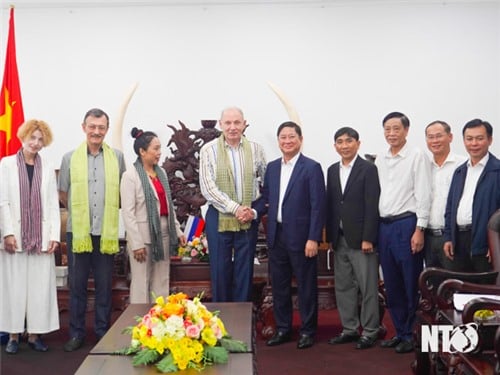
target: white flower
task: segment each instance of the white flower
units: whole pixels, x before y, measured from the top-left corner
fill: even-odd
[[[182,317],[177,315],[173,315],[166,319],[164,323],[153,328],[152,332],[155,337],[161,337],[166,336],[171,337],[176,339],[180,339],[185,336],[184,321]]]

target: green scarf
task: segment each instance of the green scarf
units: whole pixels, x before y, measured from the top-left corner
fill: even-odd
[[[88,156],[87,145],[84,141],[73,153],[70,161],[71,201],[71,211],[73,239],[72,249],[74,253],[92,252],[93,248],[90,233],[90,216],[88,190]],[[105,197],[104,214],[101,233],[100,248],[101,253],[110,255],[119,252],[118,236],[119,218],[119,171],[118,160],[114,151],[107,144],[102,145],[104,159],[105,177]]]
[[[140,178],[143,187],[147,212],[151,240],[151,244],[153,256],[153,261],[164,260],[164,252],[159,212],[156,201],[156,197],[140,158],[137,158],[134,164]],[[168,214],[169,221],[168,225],[169,229],[169,255],[177,255],[178,241],[176,230],[175,213],[168,180],[166,174],[158,165],[154,165],[154,170],[164,188],[167,199],[168,208],[169,216]]]
[[[232,163],[229,159],[225,144],[224,136],[221,134],[218,139],[217,150],[217,162],[216,183],[220,190],[225,193],[234,201],[238,201],[233,173],[231,168]],[[252,201],[253,193],[253,161],[251,148],[249,143],[244,136],[241,143],[244,157],[243,185],[242,183],[243,191],[241,205],[250,206]],[[231,231],[235,231],[246,230],[250,228],[250,223],[241,224],[233,214],[219,213],[218,232]]]

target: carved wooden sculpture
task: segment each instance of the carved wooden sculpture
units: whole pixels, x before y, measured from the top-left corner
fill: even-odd
[[[170,125],[166,125],[174,132],[167,145],[170,149],[172,155],[164,160],[163,167],[167,174],[169,180],[172,193],[172,197],[176,210],[177,218],[181,224],[185,223],[189,215],[201,216],[200,207],[204,205],[206,201],[202,195],[199,186],[199,152],[202,146],[220,135],[220,131],[214,128],[217,122],[216,120],[202,120],[202,127],[198,130],[191,130],[183,123],[179,120],[180,129]]]

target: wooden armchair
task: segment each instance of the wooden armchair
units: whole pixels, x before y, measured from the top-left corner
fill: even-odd
[[[455,292],[481,294],[500,294],[500,286],[495,285],[499,271],[480,273],[467,273],[453,272],[438,268],[427,268],[422,273],[419,280],[421,296],[414,332],[415,344],[415,360],[412,365],[415,374],[436,374],[440,366],[447,367],[449,371],[461,369],[458,373],[463,370],[468,369],[466,373],[475,373],[482,374],[486,368],[492,374],[495,363],[493,355],[495,330],[497,326],[481,329],[480,334],[481,343],[477,350],[481,352],[485,347],[484,355],[478,356],[456,353],[452,355],[448,353],[423,353],[421,346],[421,334],[423,326],[442,325],[458,325],[472,322],[475,311],[482,309],[500,310],[500,301],[480,299],[471,301],[461,313],[455,310],[453,304],[453,296]],[[470,366],[481,369],[481,371],[469,370]],[[500,340],[497,345],[500,351]]]
[[[449,373],[486,374],[491,374],[498,373],[499,366],[500,342],[500,318],[498,316],[490,320],[477,322],[479,339],[478,346],[470,353],[439,353],[439,357],[447,367]],[[455,326],[468,323],[475,322],[474,317],[475,312],[479,310],[487,309],[495,311],[500,311],[500,300],[483,297],[475,298],[468,302],[461,313],[453,309],[453,295],[456,293],[466,293],[500,295],[500,286],[492,285],[477,284],[454,279],[443,281],[438,290],[438,294],[439,315],[437,320],[441,324],[451,324]]]
[[[430,267],[423,270],[419,278],[419,289],[421,294],[420,298],[418,311],[420,316],[426,321],[431,322],[435,320],[435,313],[439,306],[438,303],[438,289],[444,280],[455,279],[477,284],[495,284],[498,277],[499,272],[495,271],[479,273],[472,273],[456,272],[434,267]]]
[[[500,210],[497,210],[491,217],[488,224],[488,242],[492,267],[492,272],[476,273],[455,272],[437,268],[426,268],[419,277],[419,287],[421,295],[418,312],[418,316],[425,321],[431,322],[435,320],[435,313],[438,307],[437,298],[438,288],[444,280],[451,279],[456,279],[471,283],[484,284],[495,284],[500,286],[500,277],[498,276],[500,271]]]

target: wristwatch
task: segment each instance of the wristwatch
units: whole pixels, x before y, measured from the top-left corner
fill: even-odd
[[[425,227],[421,226],[417,226],[417,230],[418,229],[423,232],[425,229]]]

